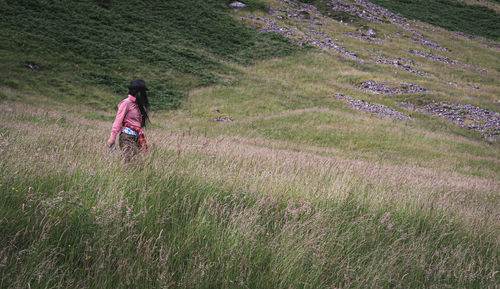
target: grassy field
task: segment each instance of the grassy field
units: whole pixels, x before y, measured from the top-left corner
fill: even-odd
[[[223,69],[222,77],[228,81],[207,85],[188,82],[198,77],[167,67],[145,63],[137,74],[145,79],[160,79],[166,70],[175,75],[179,90],[187,91],[178,109],[152,112],[152,125],[145,131],[151,150],[134,164],[124,164],[119,151],[111,154],[105,145],[115,113],[112,109],[122,96],[113,85],[95,84],[80,73],[68,68],[75,63],[57,63],[41,41],[36,55],[1,44],[0,116],[0,249],[0,288],[497,288],[500,283],[500,144],[486,140],[478,133],[423,113],[399,109],[395,103],[405,101],[421,106],[434,100],[473,104],[495,111],[500,111],[500,52],[486,47],[480,40],[467,38],[420,22],[415,25],[426,37],[450,49],[446,52],[430,51],[394,33],[398,29],[386,23],[369,24],[379,35],[390,34],[382,43],[367,43],[341,34],[345,31],[356,32],[360,27],[331,21],[321,29],[366,60],[373,54],[410,60],[433,77],[420,77],[389,65],[354,62],[333,51],[297,48],[282,39],[275,40],[293,50],[264,60],[241,61],[210,53]],[[367,93],[354,88],[354,84],[371,79],[396,85],[405,81],[431,89],[431,94],[385,96]],[[413,121],[397,121],[352,109],[348,104],[332,97],[336,92],[390,107],[411,115]],[[268,17],[263,5],[255,2],[254,10],[232,11],[222,9],[223,1],[207,1],[208,5],[235,19],[250,13]],[[404,52],[408,49],[425,50],[457,60],[460,65],[444,64]],[[21,66],[28,58],[43,65],[44,69],[36,73]],[[219,115],[233,118],[233,122],[213,122]],[[280,8],[280,1],[268,0],[266,4]],[[125,72],[122,81],[136,74]],[[69,67],[61,72],[49,68]],[[206,72],[221,73],[206,66]],[[291,25],[285,18],[278,24]]]
[[[207,137],[157,128],[148,131],[148,138],[154,149],[137,164],[124,166],[119,155],[107,152],[101,140],[106,138],[110,122],[86,119],[71,107],[3,102],[1,186],[2,273],[1,286],[5,288],[40,288],[193,287],[391,287],[438,286],[492,288],[498,281],[498,177],[476,177],[444,168],[434,169],[411,165],[397,165],[336,156],[335,152],[313,153],[318,147],[283,148],[291,143],[255,138],[233,137]],[[499,163],[494,156],[488,162]]]

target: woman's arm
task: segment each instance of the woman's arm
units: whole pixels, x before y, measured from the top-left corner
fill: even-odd
[[[113,124],[110,137],[107,143],[107,146],[110,147],[115,142],[117,134],[118,134],[122,126],[123,120],[127,112],[128,108],[128,102],[126,101],[122,101],[118,106],[118,111]]]

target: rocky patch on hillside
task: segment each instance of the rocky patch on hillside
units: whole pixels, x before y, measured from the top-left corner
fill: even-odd
[[[406,83],[402,83],[399,88],[392,88],[383,83],[374,81],[366,81],[354,86],[358,89],[376,94],[392,95],[409,94],[424,93],[428,93],[432,92],[431,90],[421,87],[417,85]]]
[[[453,60],[447,57],[440,56],[432,53],[411,49],[407,49],[406,52],[422,57],[429,59],[433,61],[441,62],[454,65],[458,65],[460,63],[456,60]],[[465,64],[462,66],[465,68],[472,69],[478,72],[485,73],[488,71],[485,69],[475,67],[471,65]]]
[[[262,17],[253,15],[250,15],[239,18],[242,20],[253,20],[259,23],[263,26],[259,29],[263,32],[266,32],[278,34],[282,35],[288,38],[293,38],[296,34],[296,29],[294,30],[278,25],[277,21],[273,19],[265,17]]]
[[[364,111],[370,113],[399,120],[411,120],[411,117],[398,111],[383,105],[370,103],[337,93],[333,96],[338,100],[347,100],[352,108]]]
[[[412,35],[409,39],[425,47],[445,52],[449,51],[447,49],[432,41],[424,37],[421,33],[414,30],[408,27],[404,29],[411,31]]]
[[[388,17],[393,19],[395,21],[402,23],[406,21],[406,19],[400,15],[392,13],[386,9],[367,1],[356,1],[356,5],[352,5],[341,0],[334,0],[329,3],[325,4],[333,10],[341,12],[348,13],[353,16],[361,18],[369,21],[378,23],[389,20]]]
[[[344,35],[362,40],[363,41],[380,43],[383,42],[381,39],[370,36],[363,33],[359,33],[347,32],[343,32],[343,36]]]
[[[379,56],[375,58],[376,63],[388,64],[403,70],[409,72],[416,74],[420,76],[430,76],[428,73],[421,71],[415,69],[406,63],[404,63],[400,60],[396,60],[390,59],[383,57]]]
[[[483,43],[484,47],[492,49],[498,51],[500,51],[500,44],[499,44]]]
[[[433,60],[433,61],[437,61],[450,64],[455,64],[455,65],[459,63],[458,61],[454,60],[431,53],[417,50],[409,49],[405,51],[415,55]]]
[[[483,73],[487,73],[488,71],[485,69],[476,67],[471,65],[465,64],[464,63],[463,67],[466,68],[474,70],[477,72]]]
[[[431,103],[416,111],[420,111],[443,118],[458,124],[461,127],[477,130],[485,137],[492,140],[496,140],[500,139],[500,114],[496,112],[481,108],[468,104],[455,104],[447,102],[441,102],[437,103]]]

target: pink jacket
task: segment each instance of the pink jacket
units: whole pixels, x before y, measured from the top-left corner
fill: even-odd
[[[126,122],[133,126],[142,127],[142,116],[138,106],[135,102],[136,98],[131,95],[127,95],[129,96],[118,104],[118,111],[114,122],[111,130],[111,134],[110,139],[115,140],[117,135],[124,129],[123,122]]]

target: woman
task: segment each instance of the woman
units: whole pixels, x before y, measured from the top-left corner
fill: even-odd
[[[119,133],[119,144],[125,155],[127,161],[129,161],[138,154],[141,148],[146,152],[148,148],[145,137],[142,130],[146,125],[149,120],[147,111],[149,107],[149,103],[146,91],[148,90],[145,81],[141,79],[136,79],[131,81],[129,87],[128,85],[129,93],[128,97],[119,103],[117,115],[113,124],[110,137],[106,145],[111,148],[114,147],[116,137]]]

